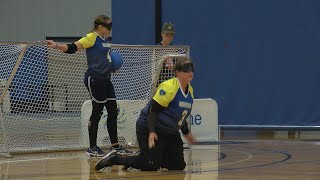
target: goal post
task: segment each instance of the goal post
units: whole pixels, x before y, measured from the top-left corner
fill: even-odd
[[[89,94],[83,83],[83,79],[87,66],[85,51],[80,51],[72,55],[53,49],[39,43],[0,43],[0,113],[0,153],[9,156],[11,152],[30,152],[83,149],[87,148],[87,126],[83,119],[87,118],[91,113],[89,109],[83,106],[84,102],[90,99]],[[119,107],[118,130],[120,143],[124,145],[135,140],[135,122],[139,112],[146,104],[152,95],[156,86],[160,81],[161,73],[169,73],[168,77],[172,76],[173,71],[162,72],[163,64],[168,57],[175,58],[181,56],[189,56],[189,46],[159,46],[125,45],[111,44],[112,50],[120,53],[124,59],[124,63],[120,70],[112,75],[112,79],[115,89]],[[109,146],[109,141],[104,131],[99,129],[100,146]],[[82,110],[90,113],[83,114]],[[106,118],[106,115],[101,118]]]

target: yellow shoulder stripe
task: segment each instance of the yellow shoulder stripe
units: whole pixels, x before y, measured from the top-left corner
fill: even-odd
[[[79,41],[85,49],[89,48],[93,46],[96,40],[97,36],[94,32],[92,32],[86,35],[86,36],[81,38]]]
[[[189,91],[191,95],[191,96],[194,100],[194,93],[193,88],[189,83]]]
[[[176,94],[178,89],[176,78],[175,78],[165,81],[159,85],[159,86],[156,93],[153,97],[154,100],[162,106],[164,107],[168,107],[169,103],[172,101]]]

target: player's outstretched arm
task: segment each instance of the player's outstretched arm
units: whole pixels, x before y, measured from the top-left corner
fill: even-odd
[[[69,48],[73,48],[73,50],[74,52],[79,50],[83,49],[83,48],[82,44],[78,41],[71,44],[59,44],[52,40],[46,40],[47,44],[48,47],[51,48],[60,50],[64,52],[69,52],[67,51],[71,49]]]

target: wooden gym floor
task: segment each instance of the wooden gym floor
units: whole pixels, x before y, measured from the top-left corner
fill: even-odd
[[[14,179],[21,180],[87,180],[120,179],[141,180],[145,179],[160,180],[191,180],[195,179],[204,180],[222,180],[226,179],[261,180],[303,180],[320,179],[320,141],[314,140],[297,140],[269,138],[260,138],[264,136],[254,138],[240,137],[239,136],[229,137],[225,135],[220,143],[212,144],[203,144],[193,145],[191,149],[185,151],[185,159],[187,163],[187,168],[183,171],[169,171],[145,172],[137,172],[122,170],[121,166],[114,166],[111,172],[107,173],[96,172],[93,168],[98,158],[88,158],[83,151],[39,153],[25,154],[13,154],[14,158],[6,158],[0,155],[0,180]]]

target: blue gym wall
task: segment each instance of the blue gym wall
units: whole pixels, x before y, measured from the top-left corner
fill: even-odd
[[[112,33],[112,42],[118,44],[148,45],[154,45],[155,24],[155,0],[140,0],[136,1],[134,0],[112,0],[112,26],[113,24]]]
[[[319,81],[320,73],[320,1],[316,0],[206,0],[197,1],[185,0],[162,0],[162,22],[170,21],[174,23],[176,27],[175,45],[191,45],[191,54],[196,66],[195,78],[192,83],[194,87],[196,98],[212,98],[217,101],[219,108],[219,125],[262,125],[311,126],[320,125],[320,85]],[[113,43],[134,44],[154,44],[155,35],[154,0],[132,1],[128,0],[112,1],[112,15],[114,24],[113,37]]]

